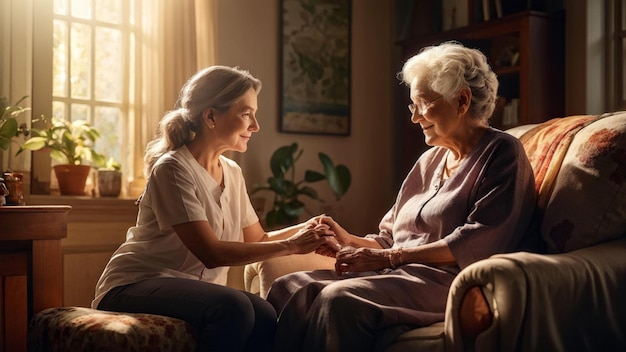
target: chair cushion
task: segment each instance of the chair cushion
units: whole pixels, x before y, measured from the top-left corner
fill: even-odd
[[[245,289],[250,292],[258,294],[263,298],[266,298],[268,290],[273,282],[278,278],[282,276],[293,272],[325,269],[334,270],[335,258],[327,257],[312,252],[307,254],[298,254],[276,257],[246,265],[244,277],[245,285]]]
[[[583,128],[575,135],[563,160],[545,211],[541,229],[542,235],[553,252],[567,252],[621,237],[626,234],[626,111],[606,115]]]
[[[58,308],[49,308],[38,313],[29,321],[28,338],[28,351],[194,351],[196,347],[195,333],[193,328],[187,322],[177,319],[163,316],[148,314],[110,312],[81,307],[62,307]]]
[[[534,170],[538,195],[538,211],[542,238],[546,242],[549,252],[558,253],[571,251],[621,237],[626,233],[626,112],[616,112],[598,116],[590,115],[572,116],[552,120],[536,125],[529,129],[517,131],[517,135],[523,143]]]

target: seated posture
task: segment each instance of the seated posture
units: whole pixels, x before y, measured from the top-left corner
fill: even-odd
[[[271,351],[276,325],[276,312],[270,304],[256,295],[225,287],[229,265],[241,265],[281,255],[311,252],[325,241],[314,228],[319,219],[267,234],[261,226],[249,199],[240,167],[222,154],[227,151],[245,152],[251,135],[259,130],[257,118],[257,97],[262,83],[244,70],[221,66],[213,66],[200,71],[189,80],[182,89],[176,109],[167,113],[159,123],[159,136],[147,146],[146,158],[148,181],[140,200],[136,226],[128,230],[125,242],[115,251],[98,282],[92,307],[104,310],[137,313],[149,313],[173,317],[189,322],[198,333],[198,349],[214,351]]]
[[[494,109],[499,82],[482,53],[453,42],[426,48],[406,62],[401,73],[401,79],[410,89],[410,103],[411,120],[422,128],[426,144],[433,146],[420,157],[405,179],[394,204],[381,220],[378,233],[362,237],[351,234],[329,217],[319,218],[336,234],[318,249],[318,253],[336,256],[336,270],[323,270],[289,274],[275,281],[268,292],[268,299],[279,313],[276,346],[279,351],[383,351],[399,334],[416,327],[422,327],[443,320],[447,296],[451,283],[460,270],[472,263],[495,254],[517,250],[523,242],[535,208],[536,196],[532,169],[521,144],[516,138],[489,126],[488,121]]]

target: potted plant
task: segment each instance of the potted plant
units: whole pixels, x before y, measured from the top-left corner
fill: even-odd
[[[25,123],[20,124],[18,125],[17,117],[22,113],[30,109],[22,107],[19,104],[28,97],[24,96],[14,105],[10,105],[6,97],[0,97],[0,149],[5,150],[9,148],[12,138],[22,133],[26,136],[28,135],[28,130]]]
[[[68,121],[64,119],[53,117],[49,126],[43,129],[32,128],[29,132],[33,135],[21,145],[18,154],[26,150],[36,151],[43,149],[49,150],[51,158],[61,163],[53,167],[59,184],[59,188],[62,195],[84,195],[85,183],[91,169],[91,164],[99,164],[104,163],[105,157],[94,150],[94,143],[100,136],[99,131],[85,120]]]
[[[97,177],[98,189],[99,195],[103,197],[118,197],[121,191],[121,180],[122,182],[121,164],[111,157],[110,157],[104,165],[98,165]]]
[[[251,195],[263,190],[274,192],[273,206],[265,216],[266,223],[269,228],[292,224],[298,221],[299,217],[305,210],[305,205],[298,197],[305,196],[323,203],[317,192],[309,184],[325,180],[338,201],[346,193],[350,185],[351,177],[349,169],[344,165],[334,165],[330,157],[323,153],[317,154],[324,169],[323,173],[311,170],[305,170],[304,179],[295,182],[295,164],[302,155],[303,150],[298,148],[298,144],[294,143],[290,145],[280,147],[271,155],[270,164],[272,175],[268,179],[266,184],[256,185],[252,190]]]
[[[18,124],[17,117],[24,112],[30,110],[19,105],[28,97],[24,96],[13,105],[9,103],[7,98],[3,96],[0,99],[0,150],[8,150],[13,139],[21,134],[28,136],[29,132],[26,123]],[[8,193],[4,195],[6,198],[5,203],[8,205],[23,205],[24,203],[22,178],[23,174],[6,170],[0,174],[0,181],[3,181]],[[0,155],[0,162],[1,164],[2,155]]]

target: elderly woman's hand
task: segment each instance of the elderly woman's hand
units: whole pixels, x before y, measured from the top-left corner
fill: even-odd
[[[337,260],[335,266],[336,274],[341,275],[342,273],[351,272],[376,271],[389,267],[389,260],[387,254],[388,250],[367,248],[356,248],[348,246],[342,248],[336,255]]]

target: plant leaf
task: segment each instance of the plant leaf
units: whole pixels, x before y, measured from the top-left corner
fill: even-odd
[[[35,151],[44,148],[46,145],[46,138],[44,137],[34,136],[29,139],[23,143],[20,149],[21,150],[28,150]]]
[[[351,174],[349,169],[344,165],[337,165],[336,170],[337,176],[336,180],[337,182],[329,185],[335,194],[337,200],[346,193],[349,188],[351,184]]]
[[[9,138],[3,137],[5,136],[0,135],[0,149],[4,150],[8,149],[9,145],[10,145],[11,139]]]
[[[326,171],[330,169],[334,168],[333,162],[332,161],[329,156],[325,154],[320,152],[318,155],[319,158],[325,170]]]
[[[326,177],[325,175],[316,171],[310,170],[306,170],[305,173],[305,181],[311,183],[320,181],[325,179]]]
[[[323,165],[325,170],[326,176],[327,181],[329,185],[337,200],[346,193],[351,183],[351,175],[349,169],[344,165],[338,165],[335,167],[331,159],[327,155],[323,153],[319,153],[319,158]]]
[[[298,147],[296,142],[291,145],[279,147],[272,155],[270,161],[270,166],[272,173],[275,177],[281,177],[293,166],[294,162],[293,156]]]
[[[284,205],[283,209],[288,218],[296,218],[296,219],[303,213],[304,209],[304,204],[298,200],[294,200],[290,202],[285,204]]]
[[[270,177],[268,180],[269,188],[277,194],[283,197],[286,193],[286,188],[285,181],[283,178],[275,177]]]
[[[0,136],[9,139],[9,140],[16,135],[18,128],[18,124],[16,120],[12,118],[10,119],[0,121]],[[1,122],[4,121],[3,123]]]
[[[298,192],[298,194],[307,196],[311,198],[312,199],[319,199],[319,197],[317,191],[311,187],[307,186],[303,186]]]

